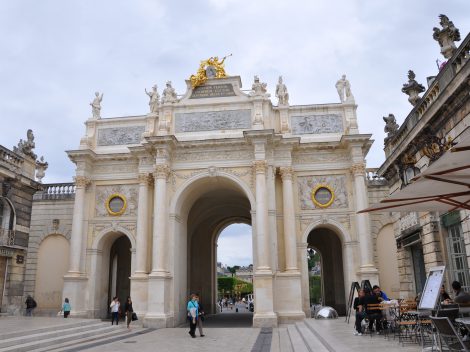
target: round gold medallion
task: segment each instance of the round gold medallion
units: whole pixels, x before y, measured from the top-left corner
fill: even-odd
[[[324,184],[320,184],[313,188],[311,195],[312,200],[314,204],[318,207],[322,208],[326,208],[330,206],[333,202],[334,200],[334,193],[333,189],[329,186]]]
[[[109,214],[113,216],[117,216],[121,215],[125,212],[127,205],[127,201],[125,196],[121,194],[113,194],[108,197],[108,198],[106,202],[106,207]]]

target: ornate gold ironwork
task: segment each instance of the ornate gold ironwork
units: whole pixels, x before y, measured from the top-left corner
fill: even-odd
[[[199,68],[196,74],[190,76],[191,84],[193,89],[199,86],[204,84],[208,79],[207,72],[208,67],[212,68],[213,72],[213,78],[222,78],[227,77],[224,66],[224,62],[226,58],[233,54],[229,54],[231,55],[225,56],[220,62],[218,57],[210,57],[209,59],[201,61]]]
[[[127,207],[127,201],[125,196],[121,194],[111,194],[108,198],[106,202],[106,208],[109,214],[113,216],[118,216],[122,215],[125,211]],[[116,198],[121,199],[122,203],[122,207],[118,210],[113,210],[111,207],[111,201]]]
[[[330,206],[333,202],[335,198],[335,194],[333,188],[328,185],[324,184],[319,184],[313,188],[311,194],[311,198],[314,204],[318,207],[322,208],[326,208]],[[327,202],[323,203],[317,200],[316,197],[317,192],[322,191],[320,190],[325,190],[329,192],[331,196],[329,200]]]

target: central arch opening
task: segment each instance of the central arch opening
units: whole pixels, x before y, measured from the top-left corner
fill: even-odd
[[[253,295],[253,267],[252,244],[252,229],[249,224],[241,223],[233,223],[224,228],[220,233],[217,240],[217,307],[216,311],[219,315],[219,322],[230,322],[239,326],[251,326],[253,315],[254,306]]]
[[[220,313],[218,306],[217,261],[217,241],[222,231],[230,225],[236,223],[251,225],[251,204],[245,192],[239,184],[229,178],[221,177],[207,177],[194,182],[188,189],[183,199],[181,228],[182,232],[186,224],[187,256],[178,261],[182,264],[186,258],[187,273],[187,281],[184,294],[186,298],[192,293],[198,293],[206,314],[215,314]],[[250,236],[249,241],[254,241]],[[183,216],[186,212],[187,217]]]

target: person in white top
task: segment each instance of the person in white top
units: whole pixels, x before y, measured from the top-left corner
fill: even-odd
[[[112,316],[112,326],[114,323],[115,320],[117,326],[119,321],[119,317],[120,305],[119,298],[117,297],[118,296],[114,297],[110,305]]]

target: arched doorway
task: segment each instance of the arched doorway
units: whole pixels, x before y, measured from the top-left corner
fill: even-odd
[[[123,305],[128,296],[130,296],[130,286],[131,266],[131,244],[127,236],[124,235],[115,240],[110,250],[109,277],[108,300],[111,301],[113,297],[118,296]]]
[[[217,176],[212,178],[206,176],[192,181],[182,192],[173,208],[178,217],[174,216],[175,233],[179,235],[175,237],[175,247],[179,250],[174,259],[176,300],[175,307],[179,323],[184,323],[186,315],[185,303],[190,293],[195,292],[199,293],[206,312],[211,313],[216,313],[217,288],[217,273],[216,266],[217,256],[216,245],[218,236],[225,227],[233,223],[243,223],[251,225],[251,202],[245,189],[240,183],[230,177]]]
[[[105,230],[98,235],[92,247],[93,249],[89,250],[91,271],[90,277],[94,278],[89,304],[93,318],[109,318],[109,304],[114,296],[118,296],[123,304],[127,296],[130,296],[130,278],[132,271],[132,257],[133,239],[129,237],[130,235],[119,229],[115,231],[109,231]]]
[[[220,232],[220,228],[226,227],[227,222],[233,223],[235,220],[250,224],[250,208],[248,200],[237,192],[229,189],[221,189],[210,191],[196,201],[191,210],[188,217],[188,250],[189,274],[189,292],[199,292],[206,311],[212,313],[216,313],[216,308],[215,304],[217,299],[216,267],[217,255],[216,250],[217,238]]]
[[[341,240],[335,232],[328,228],[316,228],[309,233],[307,241],[310,248],[313,248],[319,252],[321,257],[321,267],[322,299],[323,305],[330,306],[336,309],[337,313],[341,315],[346,314],[346,303],[344,279],[343,257]]]

